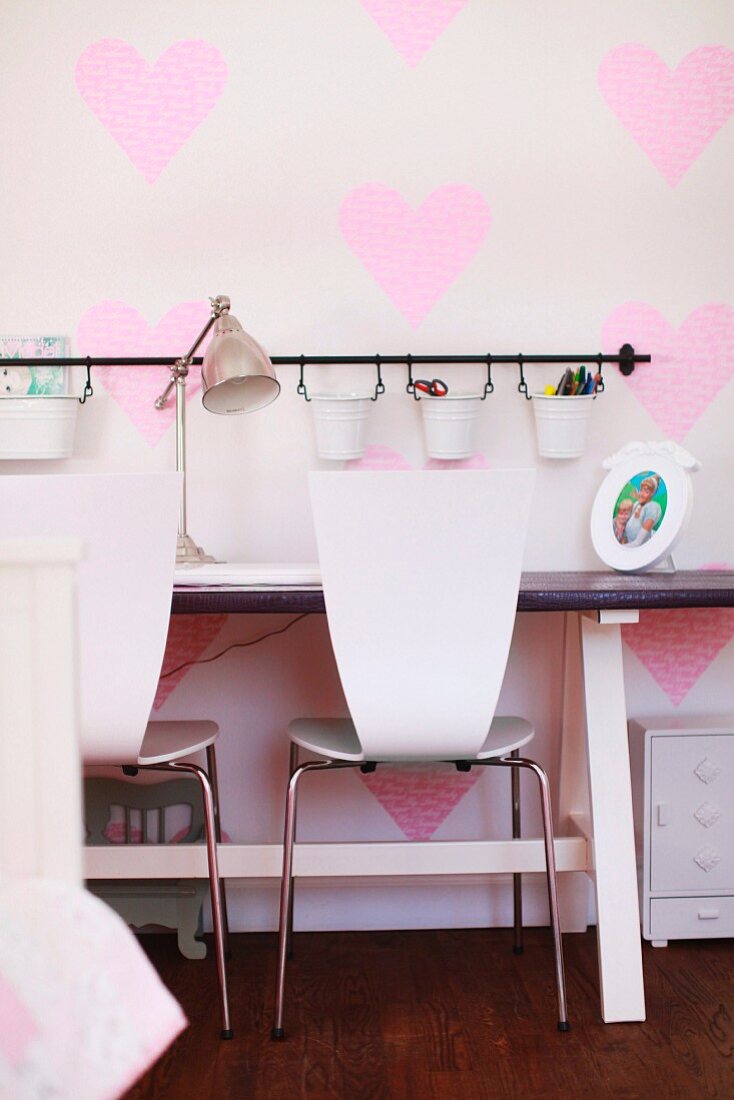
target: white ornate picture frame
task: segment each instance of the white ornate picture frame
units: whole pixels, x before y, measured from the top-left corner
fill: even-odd
[[[598,491],[591,512],[591,538],[596,553],[606,565],[620,572],[641,572],[662,564],[672,569],[671,553],[683,530],[691,512],[693,493],[690,474],[700,466],[694,457],[672,441],[646,443],[632,442],[602,463],[609,471]]]

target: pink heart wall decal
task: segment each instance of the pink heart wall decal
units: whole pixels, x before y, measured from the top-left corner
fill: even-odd
[[[373,773],[359,773],[363,782],[410,840],[428,840],[480,777],[481,769],[476,768],[469,772],[452,772],[445,764],[420,763],[408,765],[382,765]]]
[[[674,705],[678,706],[721,651],[734,636],[734,608],[692,608],[641,612],[639,624],[622,626],[623,640],[641,661]]]
[[[354,470],[408,470],[412,468],[403,455],[385,446],[371,445],[366,448],[364,455],[360,459],[350,460],[345,463],[345,469]]]
[[[456,15],[465,7],[467,0],[360,0],[363,6],[410,66],[415,66],[443,32]]]
[[[227,619],[227,615],[173,615],[170,620],[166,648],[161,670],[161,675],[153,705],[154,710],[158,710],[187,673],[191,662],[196,662],[203,654],[219,633]],[[179,668],[182,664],[188,667]]]
[[[489,469],[490,465],[483,453],[477,452],[468,459],[458,460],[444,460],[431,458],[427,460],[423,468],[427,470],[485,469]]]
[[[638,351],[652,354],[652,363],[639,365],[625,381],[666,436],[680,442],[690,430],[734,374],[734,309],[724,304],[706,304],[691,312],[676,331],[653,306],[639,302],[628,302],[615,309],[603,323],[602,346],[606,353],[616,353],[623,342],[630,341]]]
[[[690,167],[734,111],[734,51],[718,45],[702,46],[689,53],[672,72],[661,58],[651,49],[639,44],[624,44],[614,49],[603,59],[598,72],[599,88],[608,105],[671,187],[675,187]]]
[[[116,39],[102,39],[88,47],[78,60],[75,72],[77,88],[86,104],[148,182],[152,184],[195,130],[206,118],[219,99],[226,84],[228,72],[224,57],[216,47],[204,41],[192,40],[180,41],[170,46],[152,66],[127,42]]]
[[[124,302],[106,300],[94,306],[83,315],[77,328],[76,339],[79,355],[104,358],[125,357],[173,357],[186,354],[208,317],[208,307],[201,301],[189,301],[180,303],[167,312],[155,326],[151,326],[138,311]],[[153,403],[168,383],[169,371],[166,366],[136,367],[102,367],[94,369],[92,382],[99,378],[106,390],[122,409],[150,446],[156,445],[175,419],[175,398],[171,396],[165,408],[158,410]],[[201,388],[200,368],[194,366],[189,373],[186,389],[187,401]],[[197,354],[201,355],[209,340],[205,340]]]
[[[413,328],[417,327],[475,255],[488,232],[491,217],[488,205],[480,193],[467,185],[448,185],[435,190],[416,211],[397,192],[377,182],[358,187],[345,198],[340,211],[340,227],[344,239]]]

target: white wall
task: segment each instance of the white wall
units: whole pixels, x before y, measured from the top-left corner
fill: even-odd
[[[734,525],[729,507],[734,399],[733,174],[734,22],[729,1],[588,4],[580,0],[378,4],[348,0],[195,3],[189,0],[53,3],[6,1],[3,7],[3,276],[0,333],[66,333],[75,353],[139,354],[154,347],[146,333],[180,303],[199,302],[168,322],[156,354],[183,354],[206,315],[207,296],[226,292],[240,321],[276,355],[615,351],[619,332],[654,359],[627,382],[609,368],[585,459],[564,464],[536,460],[531,405],[518,395],[516,368],[495,369],[496,393],[483,405],[478,450],[488,463],[539,464],[539,484],[526,569],[599,568],[588,534],[588,517],[604,458],[630,439],[677,438],[700,459],[694,515],[677,556],[681,568],[734,560]],[[223,727],[220,755],[227,830],[237,841],[278,840],[280,790],[288,752],[282,727],[296,714],[343,707],[322,618],[311,618],[285,636],[189,671],[157,713],[215,718]],[[295,391],[296,369],[281,369],[282,397],[247,419],[210,417],[195,396],[189,406],[189,515],[191,531],[208,550],[227,560],[312,560],[315,554],[305,492],[306,472],[317,466],[308,407]],[[350,247],[339,224],[342,203],[366,184],[383,184],[417,209],[438,189],[455,185],[490,213],[490,225],[471,258],[420,319],[410,309],[416,279],[440,279],[447,254],[430,249],[393,301]],[[195,108],[208,93],[217,102],[152,183],[150,164],[163,140],[147,113],[129,109],[133,89],[105,72],[106,45],[96,46],[96,94],[106,96],[107,122],[138,142],[137,168],[86,103],[75,81],[76,64],[91,45],[118,38],[152,64],[175,42],[205,41],[224,59],[205,73],[215,54],[194,45],[177,65]],[[708,713],[729,708],[734,622],[728,612],[701,612],[693,617],[648,619],[647,631],[664,636],[668,666],[651,670],[626,650],[631,713]],[[309,891],[301,911],[304,923],[459,923],[507,918],[506,890],[489,903],[484,887],[424,899],[425,889],[392,887],[364,897]],[[537,757],[554,770],[560,718],[561,623],[549,615],[520,619],[502,702],[538,721]],[[54,467],[61,471],[171,468],[173,427],[153,446],[97,374],[94,397],[80,412],[75,457]],[[303,835],[404,836],[357,775],[330,777],[304,797]],[[425,464],[418,405],[404,393],[405,371],[385,368],[386,393],[371,411],[370,444],[395,450],[414,466]],[[630,43],[645,45],[677,73],[674,90],[659,85],[678,113],[654,116],[642,61],[631,49],[615,55],[628,80],[616,88],[651,159],[602,95],[598,72],[611,51]],[[444,838],[509,828],[507,791],[495,775],[482,778],[434,834]],[[207,654],[282,625],[280,618],[230,618],[212,638],[201,621],[177,624]],[[313,390],[371,385],[371,369],[310,369],[306,378]],[[456,13],[419,60],[408,41],[447,8]],[[240,926],[271,925],[275,906],[268,892],[236,915]],[[103,318],[115,300],[140,313],[144,339]],[[405,14],[403,55],[369,9]],[[151,103],[165,107],[165,126],[187,122],[168,80]],[[456,389],[478,384],[481,370],[448,366],[441,372]],[[375,250],[389,232],[375,210],[363,212]],[[445,217],[481,237],[468,203]],[[131,403],[145,410],[166,379],[162,370],[139,396]],[[528,368],[531,387],[556,381],[557,368]],[[696,655],[681,688],[678,665],[693,647]],[[489,810],[484,794],[496,785],[501,806]],[[528,829],[539,822],[529,799]],[[4,463],[7,473],[33,467]]]

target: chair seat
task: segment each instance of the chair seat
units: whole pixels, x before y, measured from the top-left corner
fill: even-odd
[[[170,762],[184,758],[215,743],[219,733],[219,727],[215,722],[204,720],[192,721],[161,721],[148,723],[137,763],[142,766]]]
[[[366,759],[353,722],[348,718],[299,718],[289,723],[288,732],[291,740],[303,748],[319,755],[338,760],[361,761]],[[505,716],[493,719],[487,738],[474,759],[490,759],[503,756],[529,743],[534,736],[534,727],[527,721],[519,717]],[[405,759],[405,757],[385,757],[380,759],[388,760]],[[431,757],[415,756],[410,759],[435,759]]]

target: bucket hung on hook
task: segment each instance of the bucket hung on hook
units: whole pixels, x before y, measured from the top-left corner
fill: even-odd
[[[476,431],[482,396],[475,393],[456,393],[450,392],[443,396],[421,395],[420,402],[422,411],[427,455],[431,458],[446,460],[457,460],[469,458],[475,453]]]
[[[585,451],[589,420],[595,399],[594,394],[582,395],[533,394],[532,403],[536,428],[538,453],[540,457],[552,459],[573,459],[581,457]]]
[[[19,460],[38,460],[63,459],[72,456],[79,403],[77,396],[63,394],[52,396],[0,396],[0,459]]]
[[[322,459],[338,461],[354,460],[363,456],[366,446],[367,424],[372,401],[371,397],[362,393],[316,393],[309,396],[316,438],[317,454]]]

